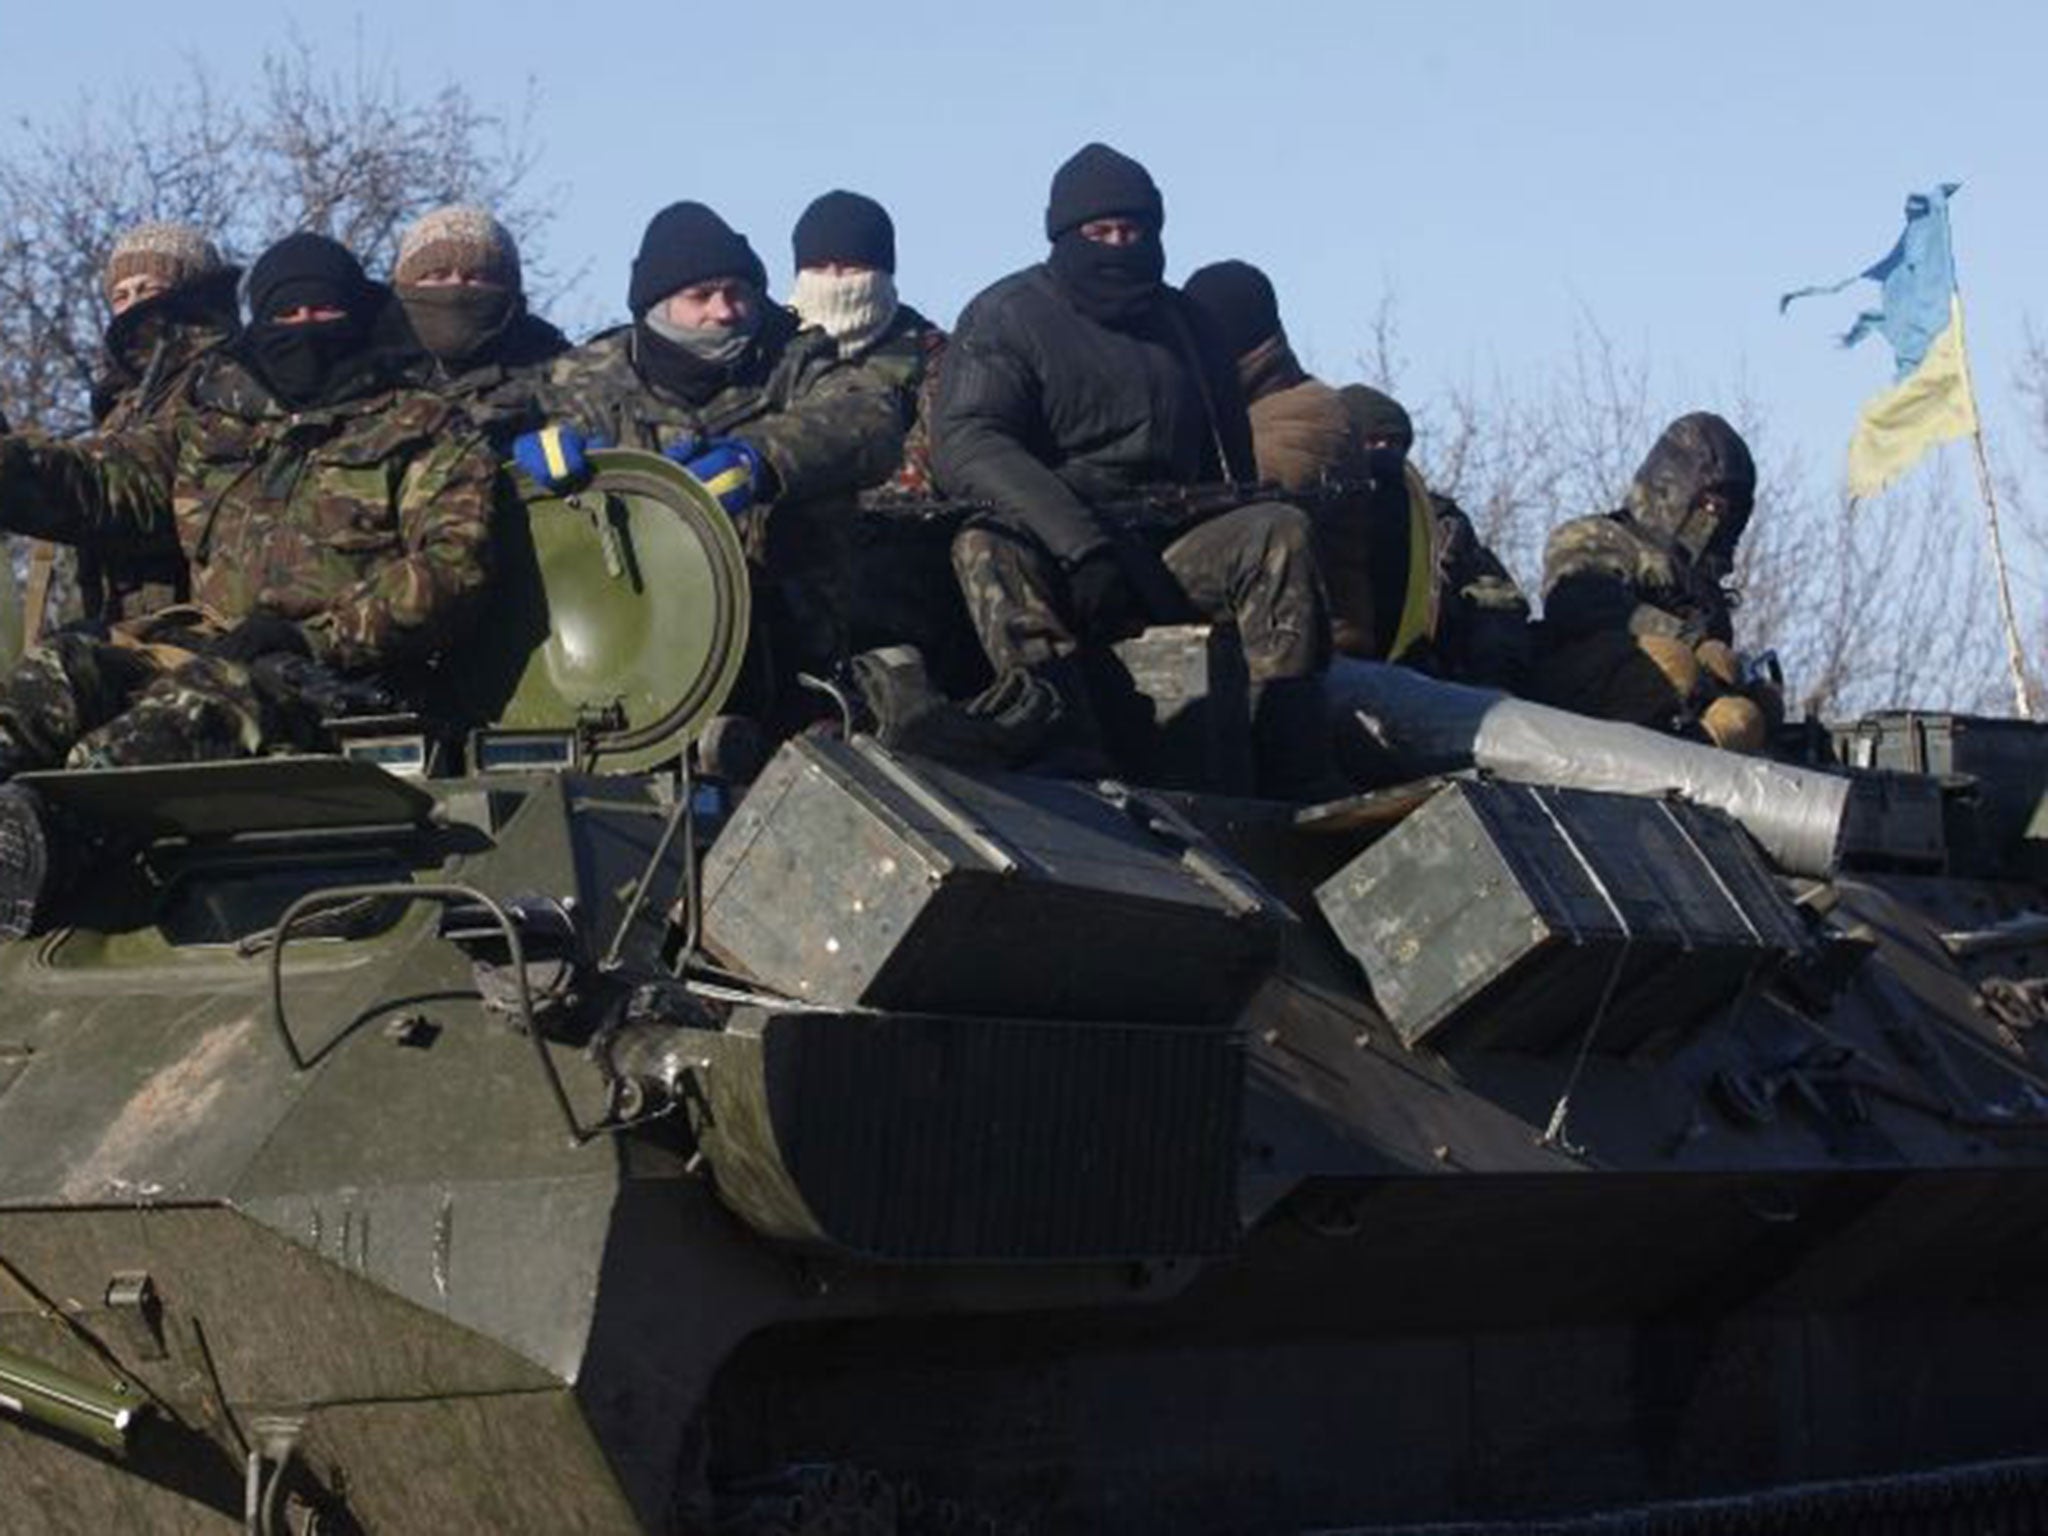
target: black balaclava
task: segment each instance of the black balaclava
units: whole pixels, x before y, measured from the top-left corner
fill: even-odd
[[[1063,164],[1053,177],[1044,226],[1052,247],[1047,264],[1061,287],[1081,311],[1104,324],[1119,325],[1140,319],[1153,309],[1164,289],[1163,200],[1148,171],[1138,162],[1101,143],[1089,143]],[[1131,245],[1113,246],[1089,240],[1079,231],[1082,223],[1110,217],[1129,217],[1144,227],[1144,237]]]
[[[1364,384],[1351,384],[1338,391],[1355,439],[1385,445],[1362,448],[1361,456],[1368,481],[1359,504],[1368,526],[1369,575],[1376,644],[1381,655],[1391,649],[1406,601],[1409,568],[1414,555],[1410,497],[1403,465],[1414,441],[1413,422],[1403,406],[1391,396]]]
[[[300,409],[335,403],[364,387],[372,323],[381,296],[351,252],[330,238],[302,231],[282,239],[263,253],[251,270],[248,285],[250,320],[238,345],[243,359],[279,400]],[[274,316],[306,305],[342,309],[339,320],[294,324],[279,323]]]
[[[1242,359],[1266,341],[1282,334],[1276,294],[1269,279],[1255,265],[1239,260],[1226,260],[1208,264],[1188,276],[1181,286],[1183,294],[1207,319],[1218,340],[1226,346],[1232,359]]]
[[[766,313],[766,270],[746,239],[706,205],[687,201],[669,205],[650,221],[633,265],[629,285],[629,307],[634,319],[634,356],[641,373],[668,392],[693,403],[708,400],[747,367]],[[718,329],[729,334],[682,333],[652,313],[662,301],[683,288],[721,278],[738,278],[748,283],[754,292],[753,319],[744,326]]]
[[[1414,431],[1411,416],[1395,398],[1364,384],[1352,384],[1339,389],[1339,398],[1345,409],[1354,437],[1362,444],[1385,444],[1363,448],[1362,457],[1375,484],[1399,482],[1402,478],[1402,466],[1413,447]]]
[[[1675,419],[1654,444],[1637,471],[1628,492],[1627,506],[1636,521],[1666,538],[1693,560],[1710,559],[1724,568],[1732,564],[1736,547],[1753,508],[1757,476],[1752,456],[1744,440],[1726,420],[1712,413],[1694,412]],[[1718,516],[1701,507],[1701,499],[1709,492],[1717,493],[1729,503],[1726,516]]]

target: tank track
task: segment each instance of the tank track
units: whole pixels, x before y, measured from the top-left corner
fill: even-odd
[[[2048,1458],[2027,1458],[1887,1477],[1796,1485],[1744,1495],[1652,1505],[1560,1519],[1333,1528],[1304,1532],[1301,1536],[2037,1536],[2048,1531]]]
[[[726,1488],[717,1499],[716,1536],[1031,1536],[1026,1525],[950,1499],[929,1497],[914,1480],[887,1478],[875,1471],[842,1462],[792,1468],[768,1478]]]

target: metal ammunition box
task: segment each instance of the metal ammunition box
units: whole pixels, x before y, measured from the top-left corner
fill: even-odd
[[[1970,873],[1987,873],[2027,844],[2048,840],[2048,817],[2043,814],[2043,800],[2048,797],[2048,725],[2029,721],[1910,711],[1886,711],[1834,729],[1836,753],[1846,766],[1936,776],[1950,781],[1948,839],[1955,863]]]
[[[1642,799],[1505,783],[1463,782],[1450,785],[1318,889],[1316,902],[1342,944],[1364,969],[1378,1004],[1407,1045],[1541,1051],[1591,1038],[1593,1051],[1624,1052],[1657,1031],[1694,1023],[1732,998],[1748,976],[1804,947],[1802,923],[1741,830],[1722,816],[1673,800]]]
[[[1942,872],[1949,859],[1950,825],[1943,784],[1932,776],[1876,769],[1857,769],[1853,775],[1838,844],[1838,862],[1846,869]]]
[[[843,741],[805,737],[787,744],[764,770],[708,854],[704,874],[704,941],[714,955],[786,995],[825,1004],[1006,1017],[1206,1025],[1229,1023],[1274,960],[1280,909],[1262,889],[1160,800],[1140,792],[1026,776],[966,775],[889,753],[868,739]]]

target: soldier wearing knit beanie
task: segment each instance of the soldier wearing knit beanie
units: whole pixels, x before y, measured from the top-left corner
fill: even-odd
[[[112,312],[93,389],[92,406],[97,431],[115,435],[171,418],[184,408],[186,379],[204,356],[233,338],[240,328],[236,284],[240,274],[202,230],[185,223],[149,222],[126,231],[115,241],[102,270],[102,290]],[[79,609],[75,615],[110,623],[141,616],[186,598],[185,563],[180,555],[81,546],[77,555]]]
[[[145,299],[163,294],[226,267],[219,250],[203,231],[187,223],[151,222],[134,227],[122,235],[113,246],[102,273],[103,290],[110,307],[117,316]]]
[[[568,348],[566,339],[554,326],[527,312],[520,255],[513,234],[485,208],[452,204],[423,214],[403,232],[393,272],[393,288],[415,343],[412,382],[460,400],[501,449],[517,434],[538,423],[533,391],[542,367]]]

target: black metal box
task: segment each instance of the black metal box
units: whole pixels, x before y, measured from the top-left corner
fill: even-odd
[[[1751,973],[1804,947],[1804,925],[1741,830],[1722,816],[1678,802],[1492,782],[1458,782],[1447,787],[1318,889],[1317,904],[1341,942],[1365,970],[1378,1004],[1408,1045],[1541,1051],[1581,1041],[1593,1027],[1591,1049],[1619,1053],[1660,1030],[1694,1022],[1729,1000]]]
[[[712,954],[786,995],[826,1004],[1007,1017],[1205,1025],[1228,1024],[1275,961],[1281,911],[1270,896],[1162,801],[1139,792],[1020,775],[970,774],[891,754],[871,741],[802,737],[770,761],[709,852],[704,872],[704,940]]]
[[[2048,839],[2048,724],[2032,721],[1937,712],[1885,711],[1834,729],[1837,753],[1846,766],[1936,776],[1950,783],[1947,841],[1963,873],[1987,873],[2023,849],[2039,866],[2041,849],[2025,847]]]

